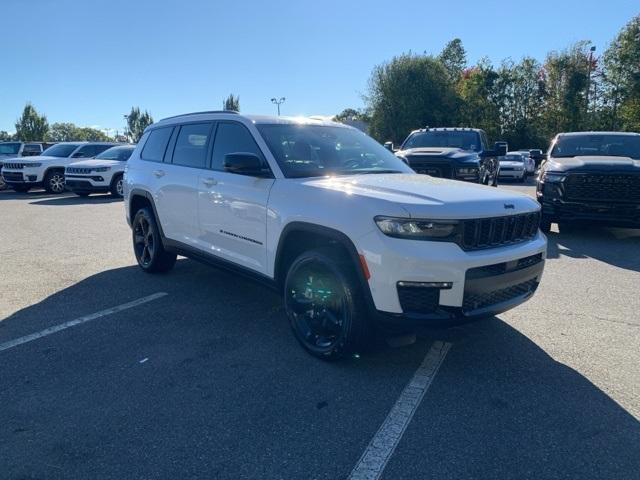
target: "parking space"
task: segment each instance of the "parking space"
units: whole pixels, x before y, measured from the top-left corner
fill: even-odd
[[[640,231],[598,228],[549,235],[549,258],[540,289],[533,300],[499,317],[447,330],[422,331],[414,344],[394,348],[384,345],[339,363],[324,363],[307,355],[296,343],[275,292],[236,275],[181,258],[169,275],[145,275],[135,264],[122,204],[106,196],[79,197],[0,192],[2,227],[0,231],[0,345],[76,319],[89,319],[63,330],[0,352],[0,478],[123,478],[320,479],[359,478],[353,470],[434,345],[451,345],[443,361],[389,453],[381,478],[633,478],[640,469],[640,296]],[[532,182],[500,186],[533,194]],[[161,293],[146,302],[115,312],[107,310]]]

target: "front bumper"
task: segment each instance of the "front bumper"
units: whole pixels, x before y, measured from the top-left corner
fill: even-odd
[[[499,178],[513,178],[518,179],[523,178],[526,174],[524,170],[506,170],[500,169],[499,174]]]
[[[105,181],[103,177],[95,177],[75,175],[65,175],[65,184],[70,191],[79,192],[87,192],[104,193],[109,191],[110,187],[109,183]]]
[[[9,170],[2,168],[2,176],[5,182],[10,185],[13,184],[27,185],[34,186],[42,184],[42,177],[40,173],[36,171],[36,172],[27,169],[23,170]]]
[[[566,221],[576,221],[595,222],[604,225],[621,227],[640,228],[640,204],[611,202],[566,202],[560,197],[547,198],[539,191],[537,198],[541,205],[543,215],[547,220],[555,223]]]
[[[517,244],[489,249],[465,252],[454,243],[417,241],[387,237],[378,231],[372,231],[358,241],[370,272],[369,285],[374,305],[381,319],[396,322],[416,322],[427,325],[458,322],[492,315],[506,311],[531,298],[541,280],[546,254],[546,237],[539,231],[533,239]],[[451,285],[438,290],[435,307],[418,311],[405,301],[401,302],[398,282],[446,283]],[[522,262],[533,258],[538,260],[530,265]]]

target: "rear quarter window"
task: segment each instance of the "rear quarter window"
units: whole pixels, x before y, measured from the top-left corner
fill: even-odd
[[[140,156],[144,160],[162,162],[168,144],[174,127],[165,127],[163,128],[158,128],[151,131],[144,146]]]

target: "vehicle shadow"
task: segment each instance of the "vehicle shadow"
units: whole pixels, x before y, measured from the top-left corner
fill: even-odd
[[[592,258],[627,270],[640,271],[640,229],[622,229],[598,226],[577,226],[569,233],[558,233],[552,232],[547,235],[548,240],[547,259],[556,259],[563,256],[575,259],[583,259]]]
[[[28,192],[16,192],[10,188],[6,190],[0,191],[0,200],[19,200],[23,199],[27,200],[34,199],[39,199],[47,197],[60,197],[64,195],[70,195],[70,192],[66,192],[60,195],[51,194],[43,190],[31,190]]]
[[[120,465],[135,465],[136,471],[156,471],[179,478],[178,468],[206,477],[214,469],[224,479],[242,471],[244,478],[300,478],[299,466],[305,466],[305,478],[337,478],[346,476],[435,339],[451,342],[453,346],[389,465],[386,478],[590,478],[633,478],[640,469],[640,422],[578,371],[553,359],[533,341],[498,318],[419,335],[417,343],[403,348],[384,348],[336,363],[322,362],[305,354],[292,337],[277,293],[239,276],[180,259],[171,274],[149,275],[132,266],[105,271],[89,277],[9,316],[0,323],[1,342],[160,291],[170,294],[165,298],[125,312],[120,321],[100,322],[84,327],[71,331],[54,334],[38,349],[37,340],[15,357],[5,357],[2,384],[13,387],[0,390],[0,422],[7,427],[0,434],[6,474],[54,478],[118,477]],[[124,367],[122,354],[144,352],[157,367],[153,370]],[[317,451],[334,451],[332,463],[316,462]],[[68,438],[81,438],[85,449],[69,443]],[[310,431],[308,426],[320,421],[323,427]],[[293,453],[296,462],[280,461]],[[242,454],[231,455],[225,445]],[[176,465],[176,445],[181,453]],[[47,465],[57,465],[55,473]]]
[[[107,194],[101,195],[92,195],[85,197],[81,197],[73,194],[68,196],[63,196],[29,202],[33,205],[64,206],[69,205],[98,204],[120,202],[124,199]]]

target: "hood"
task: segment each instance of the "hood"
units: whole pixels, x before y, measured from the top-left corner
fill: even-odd
[[[442,159],[457,161],[463,161],[471,159],[477,159],[478,155],[477,152],[464,150],[459,148],[443,147],[423,147],[417,148],[403,150],[396,152],[397,156],[419,160]]]
[[[408,174],[375,174],[305,179],[301,182],[308,187],[342,192],[346,195],[365,198],[369,201],[373,199],[400,207],[407,212],[407,216],[419,218],[450,219],[479,218],[537,211],[540,207],[535,200],[524,194],[471,183],[431,177],[426,175],[406,173]],[[394,209],[389,205],[389,210]]]
[[[19,155],[8,153],[0,153],[0,159],[4,160],[7,159],[22,158],[18,156]]]
[[[90,168],[107,167],[117,166],[124,165],[124,163],[116,160],[100,159],[89,159],[86,160],[75,162],[68,165],[68,167]]]
[[[636,172],[640,173],[640,160],[635,160],[629,157],[609,156],[575,156],[577,157],[557,158],[550,157],[547,161],[545,171],[564,172],[599,171],[609,172],[614,171],[623,171]]]

